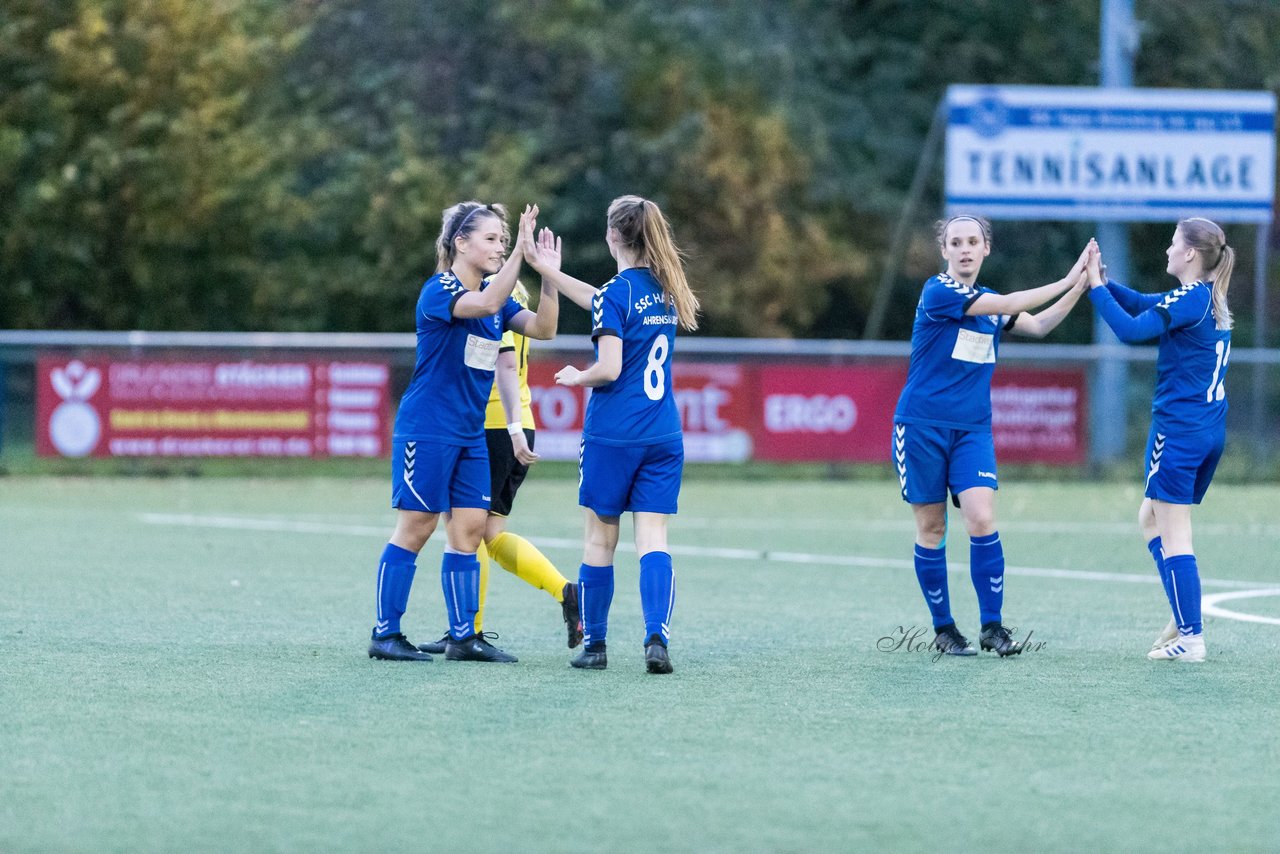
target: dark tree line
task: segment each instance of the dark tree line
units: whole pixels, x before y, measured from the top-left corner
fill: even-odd
[[[403,331],[420,281],[431,272],[441,209],[462,197],[543,205],[543,222],[565,235],[567,267],[584,278],[603,281],[613,270],[602,240],[605,205],[624,191],[652,196],[671,214],[705,307],[708,334],[848,337],[860,335],[935,105],[950,82],[1092,85],[1097,82],[1098,0],[1020,3],[941,0],[762,0],[756,3],[575,0],[492,0],[486,3],[371,0],[8,0],[0,10],[0,328]],[[1213,3],[1138,0],[1145,25],[1137,85],[1280,90],[1280,7],[1266,0]],[[1086,225],[999,224],[987,278],[997,287],[1019,287],[1060,276],[1091,231]],[[942,188],[934,174],[905,256],[887,334],[906,336],[918,282],[937,268],[930,229]],[[1158,277],[1168,226],[1135,226],[1133,254],[1138,273]],[[1062,336],[1086,340],[1089,314],[1077,312]]]

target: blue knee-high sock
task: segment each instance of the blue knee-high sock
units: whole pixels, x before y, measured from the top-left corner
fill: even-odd
[[[1161,537],[1157,536],[1148,542],[1147,546],[1152,555],[1167,599],[1172,610],[1173,606],[1173,593],[1171,583],[1171,577],[1163,557]]]
[[[645,641],[656,634],[660,637],[665,645],[669,640],[669,629],[674,607],[675,589],[674,575],[671,555],[666,552],[650,552],[640,558],[640,593],[645,625]]]
[[[1181,635],[1200,634],[1202,630],[1201,607],[1201,586],[1195,554],[1186,554],[1166,557],[1164,563],[1169,574],[1174,614]]]
[[[931,613],[933,624],[935,629],[955,622],[950,613],[945,548],[932,549],[916,544],[914,552],[915,569],[918,581]]]
[[[970,565],[972,582],[976,591],[980,609],[980,618],[983,625],[1001,622],[1001,614],[1003,598],[1005,563],[1002,547],[998,531],[985,536],[971,537],[971,554]]]
[[[389,543],[385,547],[380,559],[376,581],[377,588],[375,637],[383,637],[401,632],[400,621],[405,611],[416,568],[415,561],[416,555],[412,552]]]
[[[579,578],[579,596],[586,651],[594,651],[605,646],[608,615],[614,590],[614,566],[593,566],[585,564],[580,565]]]
[[[446,551],[442,558],[441,581],[448,618],[450,635],[457,641],[475,634],[474,621],[479,604],[479,562],[476,553],[461,553]]]

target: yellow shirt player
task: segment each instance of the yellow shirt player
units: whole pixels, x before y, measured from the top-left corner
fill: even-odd
[[[516,534],[506,531],[506,521],[511,511],[515,496],[530,468],[540,457],[534,452],[535,428],[528,377],[529,338],[507,330],[501,339],[494,381],[486,411],[485,426],[491,477],[490,508],[483,541],[478,551],[480,565],[479,588],[479,608],[474,621],[476,633],[486,645],[483,627],[488,584],[490,555],[503,568],[534,587],[545,591],[560,603],[567,630],[569,648],[576,648],[582,640],[577,590],[533,544]],[[528,307],[529,295],[523,284],[517,283],[512,295],[522,306]],[[445,652],[446,637],[435,643],[423,644],[418,648],[426,652]],[[504,653],[511,662],[516,658]]]

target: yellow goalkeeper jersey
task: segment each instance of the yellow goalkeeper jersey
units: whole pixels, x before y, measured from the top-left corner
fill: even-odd
[[[528,429],[536,429],[531,406],[531,394],[528,382],[528,362],[529,342],[527,337],[507,329],[501,338],[500,352],[514,351],[516,356],[521,410],[521,424]],[[495,377],[487,406],[485,418],[485,429],[505,429],[507,422]],[[528,307],[529,295],[522,283],[517,283],[512,295],[523,307]]]

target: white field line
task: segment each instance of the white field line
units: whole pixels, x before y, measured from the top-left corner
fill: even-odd
[[[1218,603],[1236,599],[1280,596],[1280,588],[1234,591],[1218,593],[1202,596],[1202,611],[1203,615],[1271,625],[1280,625],[1280,618],[1262,616],[1239,612],[1220,607]]]
[[[915,525],[913,519],[805,519],[801,520],[692,517],[680,516],[672,523],[680,528],[735,528],[754,530],[773,528],[791,530],[830,530],[833,526],[845,530],[870,531],[905,531],[914,533]],[[1127,522],[1016,521],[1005,520],[1000,526],[1001,532],[1048,534],[1063,534],[1114,535],[1136,539],[1140,536],[1136,520]],[[1195,523],[1193,531],[1197,534],[1219,536],[1280,537],[1280,525],[1260,523],[1215,523]]]
[[[915,533],[914,522],[909,518],[882,519],[852,518],[809,518],[805,519],[704,517],[681,515],[672,520],[673,531],[707,530],[801,530],[828,531],[834,529],[853,531]],[[1116,536],[1136,540],[1139,536],[1136,522],[1039,521],[1010,519],[1001,524],[1001,531],[1033,534],[1100,535]],[[1258,537],[1280,537],[1280,525],[1260,522],[1203,522],[1195,524],[1194,533],[1209,536]],[[329,524],[337,528],[352,527],[351,515],[321,514],[271,515],[267,514],[253,519],[304,524]],[[12,509],[0,507],[0,513]],[[369,514],[368,519],[381,518]]]
[[[145,524],[171,526],[274,532],[296,534],[363,536],[385,538],[391,533],[391,526],[352,525],[321,522],[246,517],[143,513],[137,517]],[[741,561],[865,568],[913,569],[912,560],[833,554],[820,554],[752,549],[671,545],[668,549],[673,556],[699,557]],[[1129,573],[1006,565],[1006,575],[1121,583],[1160,584],[1156,573]],[[1273,584],[1225,579],[1201,578],[1202,586],[1251,591],[1272,588]],[[526,537],[539,548],[579,550],[583,544],[579,538]],[[969,571],[967,564],[949,563],[949,572],[967,575]]]

